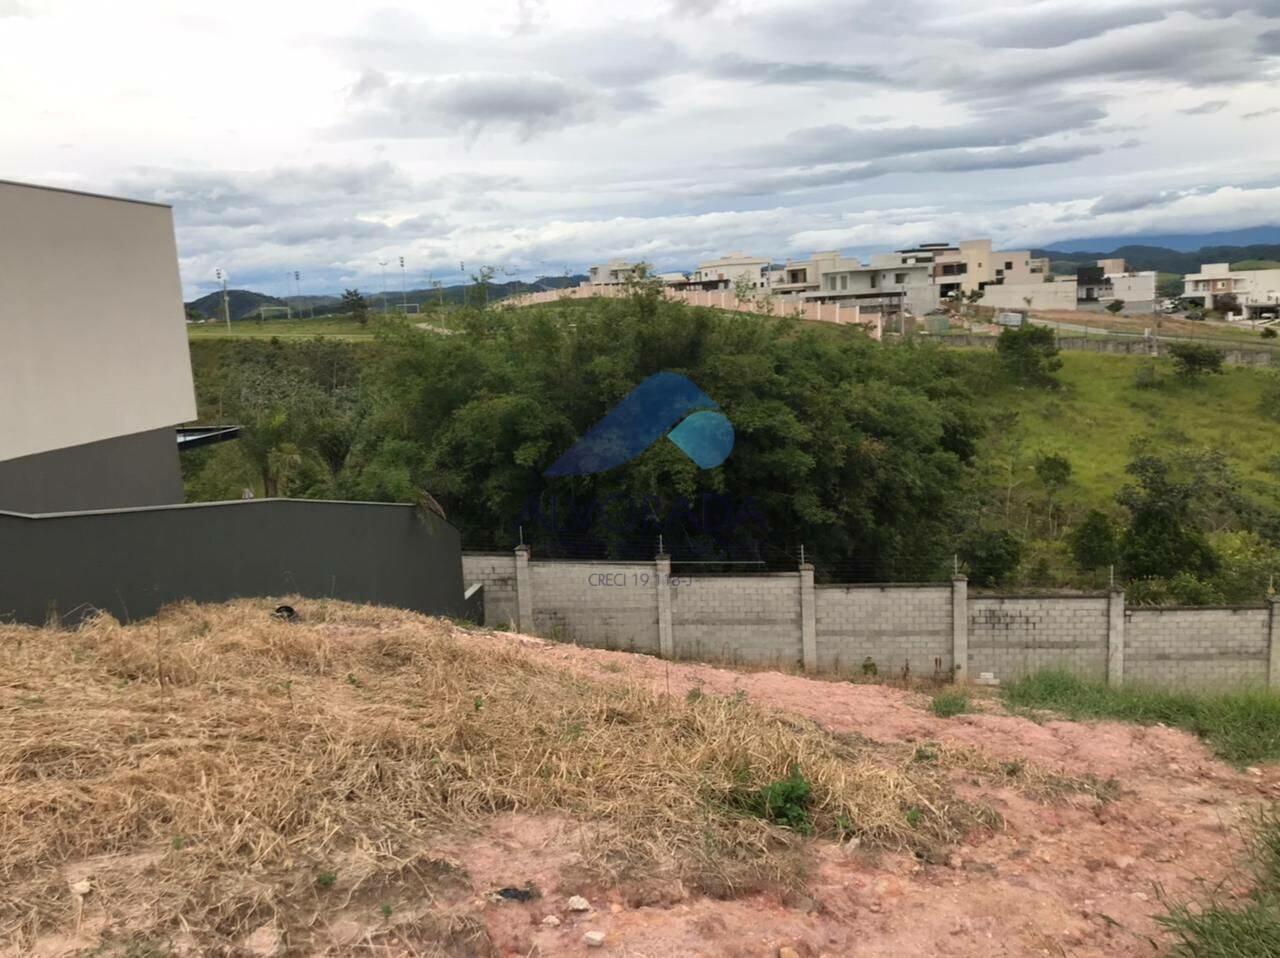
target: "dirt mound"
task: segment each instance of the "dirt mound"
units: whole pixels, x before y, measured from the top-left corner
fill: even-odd
[[[1030,721],[998,712],[936,719],[916,692],[767,673],[743,673],[458,628],[407,613],[300,600],[301,622],[273,620],[268,603],[176,607],[154,620],[125,627],[103,618],[75,632],[0,627],[0,942],[14,942],[9,953],[345,953],[372,948],[392,954],[585,954],[584,934],[601,932],[605,955],[767,955],[787,944],[801,954],[1150,954],[1157,885],[1182,898],[1227,875],[1237,846],[1231,831],[1243,808],[1273,786],[1218,764],[1193,740],[1173,730]]]

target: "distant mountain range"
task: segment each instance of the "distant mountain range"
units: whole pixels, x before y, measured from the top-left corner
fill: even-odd
[[[339,295],[292,296],[280,298],[245,289],[234,289],[227,292],[229,311],[233,321],[256,318],[261,307],[291,306],[296,314],[323,316],[339,312],[341,300]],[[543,277],[532,282],[516,281],[489,284],[489,296],[492,300],[522,293],[576,286],[587,279],[586,275]],[[404,301],[422,306],[428,303],[441,302],[452,304],[463,302],[472,283],[432,289],[411,290],[404,294]],[[216,291],[184,304],[189,317],[199,316],[209,319],[223,318],[222,291]],[[363,294],[374,311],[380,310],[383,295],[363,290]],[[388,292],[385,297],[389,306],[394,307],[402,301],[400,292]]]
[[[1220,232],[1188,234],[1149,234],[1113,237],[1097,237],[1062,241],[1051,244],[1052,250],[1070,253],[1102,249],[1114,249],[1125,246],[1146,247],[1155,247],[1189,253],[1206,248],[1280,244],[1280,226],[1263,226]]]
[[[1163,246],[1130,244],[1113,247],[1099,247],[1064,250],[1058,247],[1033,251],[1033,256],[1049,257],[1054,272],[1062,274],[1073,273],[1077,265],[1091,265],[1096,259],[1123,258],[1128,268],[1136,270],[1155,270],[1161,272],[1181,274],[1199,272],[1201,265],[1207,263],[1238,263],[1246,261],[1280,261],[1280,241],[1268,244],[1207,246],[1186,251]]]

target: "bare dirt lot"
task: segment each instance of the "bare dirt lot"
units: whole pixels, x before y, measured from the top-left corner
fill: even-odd
[[[1280,793],[1276,769],[1242,773],[1215,760],[1196,739],[1170,728],[1040,721],[1005,714],[997,699],[980,700],[981,712],[939,719],[919,691],[663,661],[457,627],[403,613],[300,601],[304,624],[274,622],[260,603],[183,609],[128,628],[101,621],[77,632],[0,627],[0,954],[376,954],[709,956],[838,955],[1155,955],[1163,945],[1161,898],[1192,900],[1215,888],[1239,895],[1237,827],[1248,810]],[[813,782],[811,838],[728,807],[743,778],[778,779],[793,760]]]

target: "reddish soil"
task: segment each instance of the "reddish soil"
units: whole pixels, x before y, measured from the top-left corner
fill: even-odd
[[[737,672],[705,665],[670,663],[640,655],[577,648],[522,636],[474,633],[473,640],[511,643],[542,659],[599,679],[623,679],[683,697],[691,687],[721,694],[745,693],[754,703],[815,721],[826,728],[885,742],[937,741],[975,746],[999,760],[1022,760],[1064,774],[1117,780],[1121,794],[1104,805],[1080,795],[1041,803],[1013,790],[960,787],[1004,816],[1005,828],[994,835],[975,836],[943,865],[922,864],[906,853],[877,853],[815,841],[809,894],[784,901],[764,895],[723,902],[689,895],[680,886],[650,889],[648,904],[627,893],[565,885],[582,844],[567,823],[514,815],[496,821],[485,836],[448,850],[468,871],[477,890],[535,883],[544,897],[527,903],[483,903],[483,914],[494,942],[508,955],[771,956],[788,946],[802,956],[1151,956],[1165,940],[1153,916],[1161,913],[1160,890],[1174,900],[1196,899],[1215,889],[1240,895],[1237,827],[1247,809],[1280,796],[1280,769],[1264,768],[1261,775],[1238,772],[1213,758],[1195,738],[1174,729],[1105,723],[1044,722],[1002,714],[993,699],[985,712],[941,719],[929,712],[924,694],[884,686],[831,682],[772,672]],[[590,898],[591,912],[569,912],[566,899],[577,892]],[[589,950],[582,940],[586,931],[604,932],[605,945]],[[561,920],[554,928],[540,923],[547,914]]]

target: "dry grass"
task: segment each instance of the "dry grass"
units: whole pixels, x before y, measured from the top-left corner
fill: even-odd
[[[811,821],[818,836],[858,838],[871,846],[934,849],[989,819],[951,794],[944,766],[771,715],[742,700],[705,696],[677,701],[611,681],[589,681],[537,663],[520,651],[413,614],[337,603],[306,602],[306,623],[274,621],[265,602],[241,602],[218,606],[177,606],[146,622],[125,626],[102,617],[73,632],[0,626],[0,940],[25,944],[75,928],[78,911],[68,883],[88,873],[94,885],[83,913],[124,951],[128,942],[182,939],[202,953],[232,949],[251,931],[269,923],[286,930],[290,947],[306,948],[353,901],[374,902],[393,884],[425,904],[385,922],[384,936],[449,943],[452,952],[486,954],[482,932],[455,908],[468,882],[432,853],[433,836],[481,824],[490,813],[515,810],[561,814],[592,831],[587,870],[601,882],[665,875],[716,895],[800,881],[800,836],[743,812],[743,797],[797,769],[812,786]]]

